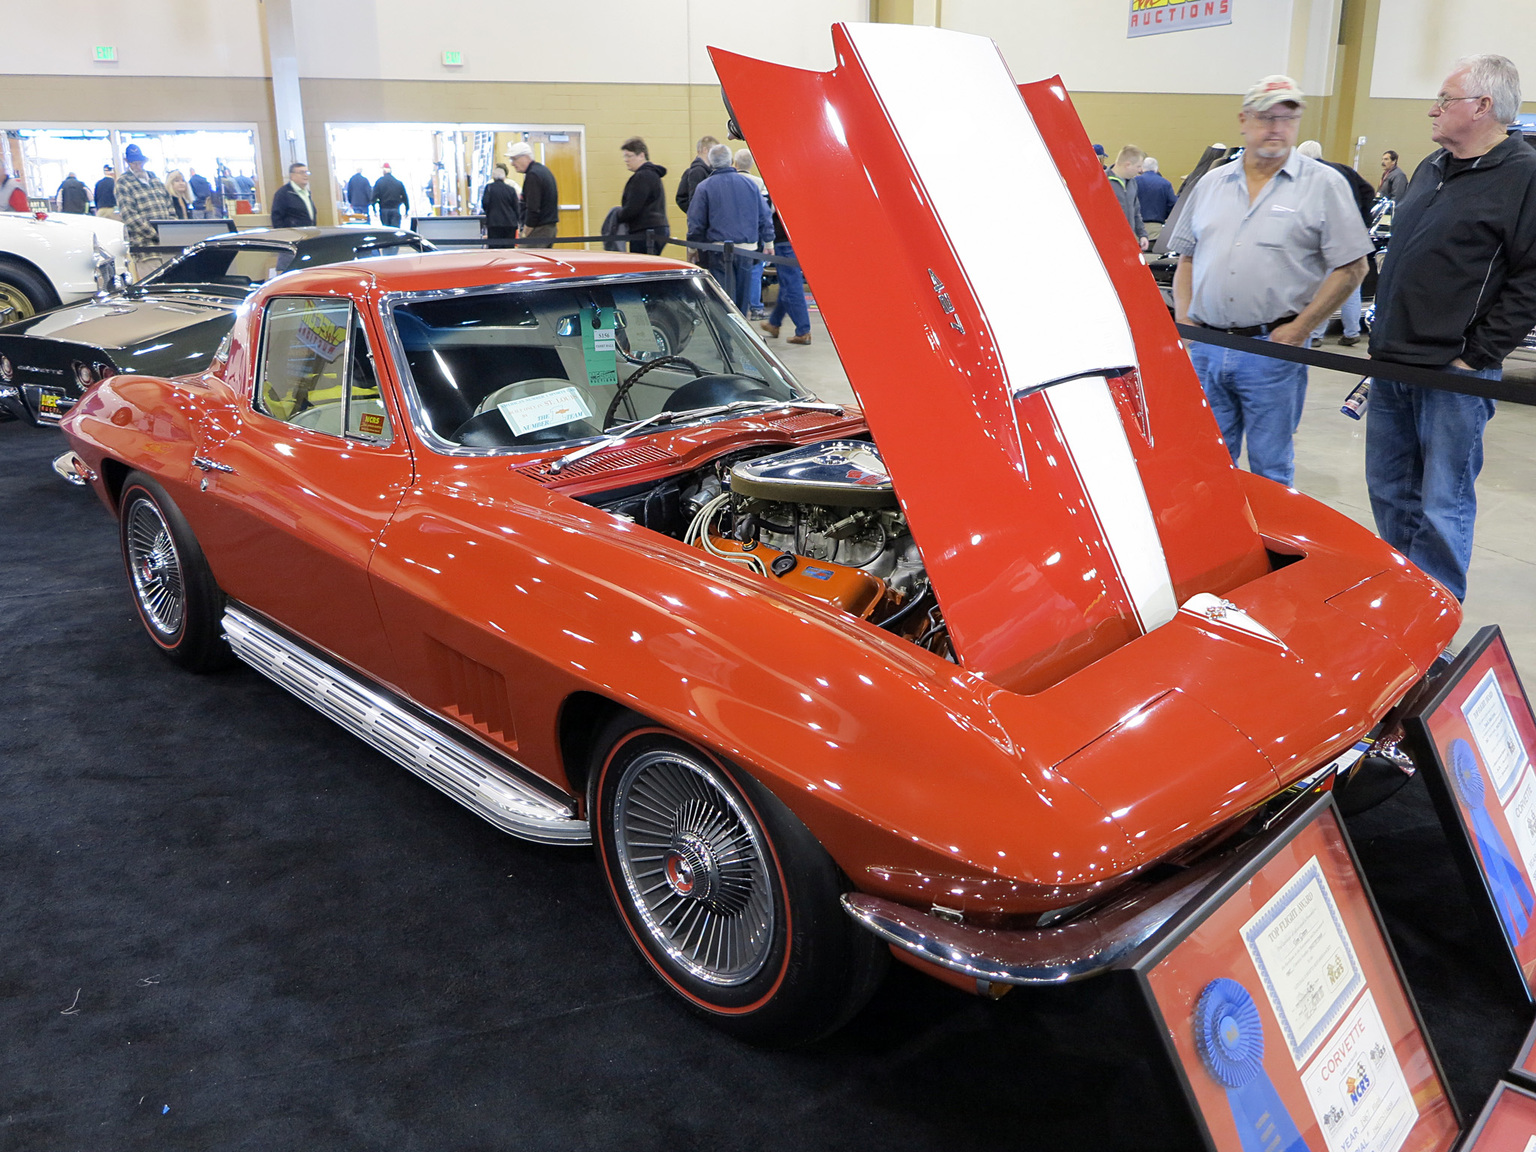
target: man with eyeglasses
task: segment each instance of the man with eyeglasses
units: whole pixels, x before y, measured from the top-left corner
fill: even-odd
[[[1364,278],[1373,246],[1346,181],[1329,167],[1297,153],[1295,146],[1305,100],[1292,78],[1276,75],[1264,78],[1247,92],[1238,118],[1245,145],[1242,160],[1211,171],[1196,185],[1165,248],[1181,253],[1173,280],[1177,321],[1300,347]],[[1246,440],[1249,470],[1289,486],[1294,476],[1293,436],[1300,418],[1307,385],[1307,366],[1193,340],[1189,354],[1235,465]]]
[[[1441,147],[1419,164],[1394,215],[1392,239],[1382,264],[1370,348],[1372,359],[1438,368],[1488,379],[1500,379],[1503,360],[1536,325],[1536,153],[1508,129],[1521,105],[1519,74],[1511,60],[1489,53],[1459,60],[1430,107],[1431,140]],[[1476,510],[1475,482],[1483,461],[1482,434],[1496,407],[1491,399],[1405,385],[1377,377],[1373,383],[1367,414],[1366,475],[1374,517],[1381,536],[1460,599],[1465,597]]]

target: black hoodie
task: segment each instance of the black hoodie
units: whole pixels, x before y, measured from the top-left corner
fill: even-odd
[[[648,160],[632,173],[624,189],[618,216],[619,222],[625,224],[631,234],[654,228],[667,228],[669,224],[662,178],[666,175],[667,169]]]

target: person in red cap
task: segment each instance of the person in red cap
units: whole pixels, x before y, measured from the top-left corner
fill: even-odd
[[[1197,185],[1164,247],[1181,255],[1174,276],[1175,317],[1179,322],[1301,347],[1363,279],[1373,246],[1347,182],[1328,166],[1298,154],[1295,145],[1306,99],[1290,77],[1272,74],[1248,91],[1238,118],[1245,145],[1242,161],[1211,170]],[[1307,383],[1307,366],[1195,340],[1189,343],[1190,356],[1235,465],[1246,441],[1249,470],[1290,486],[1294,476],[1293,436],[1301,415]]]

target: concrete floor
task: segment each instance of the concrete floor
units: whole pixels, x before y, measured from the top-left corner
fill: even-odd
[[[1500,624],[1518,666],[1527,670],[1527,678],[1536,678],[1536,408],[1505,403],[1485,432],[1485,465],[1477,487],[1480,505],[1464,622],[1456,641],[1459,646],[1486,624]],[[1306,411],[1296,439],[1296,487],[1374,529],[1363,472],[1365,425],[1342,416],[1338,407],[1359,377],[1312,368]],[[787,346],[782,339],[768,341],[803,385],[824,399],[849,403],[856,399],[819,314],[812,309],[813,343],[807,347]],[[1536,360],[1517,355],[1506,363],[1506,379],[1536,383]],[[1364,355],[1364,345],[1351,349],[1340,348],[1331,336],[1325,344],[1325,351]]]

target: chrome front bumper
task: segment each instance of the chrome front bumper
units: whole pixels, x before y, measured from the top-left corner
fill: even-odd
[[[52,464],[53,470],[68,483],[78,486],[86,486],[95,481],[98,475],[73,451],[68,451],[55,458]]]

